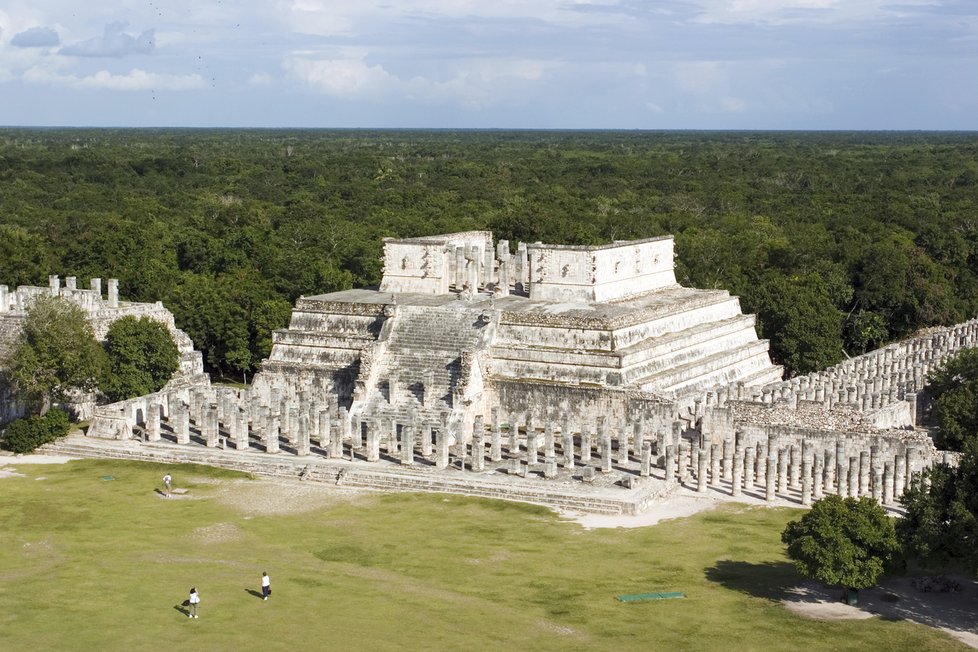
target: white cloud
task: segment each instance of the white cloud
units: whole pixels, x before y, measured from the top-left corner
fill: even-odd
[[[403,78],[393,74],[380,64],[369,64],[364,56],[327,59],[317,59],[294,56],[284,60],[283,66],[290,77],[323,93],[346,100],[377,99],[383,97],[399,98],[426,103],[457,103],[470,108],[495,104],[520,94],[517,89],[531,87],[542,82],[559,64],[547,61],[516,59],[490,59],[455,61],[446,66],[443,79],[435,79],[419,75]]]
[[[489,2],[481,0],[374,0],[279,0],[280,13],[296,32],[329,36],[349,36],[376,31],[379,24],[403,21],[419,21],[427,23],[442,20],[463,20],[470,22],[489,20],[509,20],[530,21],[565,27],[585,27],[609,23],[619,23],[627,19],[619,8],[620,0],[496,0]]]
[[[60,73],[43,67],[35,67],[25,71],[22,77],[24,81],[41,84],[68,86],[78,88],[92,88],[125,91],[155,90],[160,91],[185,91],[203,88],[207,85],[200,75],[172,75],[149,72],[139,69],[133,69],[125,74],[114,74],[103,69],[91,75],[81,76]]]
[[[300,58],[287,58],[283,65],[288,74],[302,82],[326,94],[348,99],[375,98],[400,85],[400,80],[389,74],[381,65],[370,65],[361,59],[352,58],[319,60]]]
[[[262,72],[252,74],[248,81],[249,84],[255,86],[265,86],[269,85],[273,82],[273,78],[270,74]]]
[[[52,47],[60,44],[60,39],[57,32],[53,29],[39,26],[27,29],[14,35],[10,42],[13,46],[25,48],[40,47]]]
[[[734,24],[751,23],[755,24],[782,25],[797,23],[846,23],[870,21],[887,17],[903,17],[911,15],[914,7],[930,7],[936,4],[935,0],[722,0],[698,0],[699,12],[694,22],[707,23]]]
[[[134,54],[149,54],[155,47],[154,29],[147,30],[136,36],[124,32],[126,22],[115,22],[106,25],[102,36],[92,38],[67,45],[58,52],[63,55],[85,57],[110,57],[119,58]]]

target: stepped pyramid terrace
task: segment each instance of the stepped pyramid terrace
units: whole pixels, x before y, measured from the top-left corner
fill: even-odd
[[[760,385],[781,380],[781,369],[771,364],[767,342],[757,340],[753,316],[742,314],[737,298],[722,290],[700,290],[678,286],[675,277],[672,236],[600,246],[518,245],[514,256],[506,240],[494,245],[491,233],[480,231],[422,238],[385,240],[383,279],[378,289],[359,289],[304,298],[297,303],[288,329],[274,333],[273,349],[255,386],[331,396],[352,413],[404,421],[447,419],[450,424],[471,424],[475,416],[498,406],[504,413],[535,413],[541,418],[558,407],[567,418],[580,419],[623,412],[644,402],[680,402],[715,386],[735,384]]]
[[[702,494],[719,493],[753,501],[809,504],[826,493],[870,497],[893,506],[916,473],[937,462],[956,463],[955,454],[937,450],[926,430],[916,427],[929,371],[959,350],[978,345],[978,320],[931,331],[812,374],[784,380],[755,331],[753,316],[742,314],[738,300],[725,291],[687,288],[676,284],[671,236],[588,247],[533,244],[494,243],[490,233],[480,231],[384,241],[384,275],[380,286],[299,298],[287,328],[275,332],[270,356],[249,388],[213,386],[206,380],[169,386],[157,393],[97,408],[88,433],[48,445],[49,450],[75,455],[211,464],[266,475],[298,478],[376,490],[445,492],[533,502],[583,512],[635,514],[681,487]]]

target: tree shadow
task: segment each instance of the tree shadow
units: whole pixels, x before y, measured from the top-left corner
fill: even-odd
[[[263,599],[263,597],[262,593],[253,589],[247,588],[249,589],[245,589],[245,592],[259,599]]]
[[[789,562],[774,562],[752,563],[743,561],[721,560],[705,571],[706,578],[727,588],[753,596],[777,601],[783,598],[788,589],[805,580]]]
[[[893,577],[886,580],[878,587],[860,592],[860,607],[887,620],[910,620],[935,627],[941,627],[959,631],[978,632],[978,581],[965,576],[953,575],[958,584],[958,590],[950,592],[924,592],[914,587],[914,577]]]

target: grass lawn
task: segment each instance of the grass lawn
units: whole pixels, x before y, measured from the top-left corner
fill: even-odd
[[[310,512],[269,514],[248,508],[248,496],[264,481],[246,481],[234,473],[205,468],[89,460],[60,465],[16,467],[25,477],[0,478],[0,650],[515,650],[942,650],[967,648],[935,630],[910,623],[878,620],[819,622],[792,615],[776,601],[781,591],[802,581],[785,559],[778,533],[797,511],[733,506],[648,528],[586,531],[540,507],[439,495],[362,495],[330,502]],[[616,594],[683,591],[687,598],[626,605],[617,601]],[[188,498],[164,500],[155,492],[165,471],[173,472],[176,487],[189,488]],[[201,594],[200,619],[190,621],[179,606],[194,585]],[[272,577],[273,596],[267,603],[257,597],[263,569]],[[229,493],[243,498],[236,505],[226,499]]]

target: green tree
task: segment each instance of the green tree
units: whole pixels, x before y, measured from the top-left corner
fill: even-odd
[[[166,325],[148,317],[127,316],[114,321],[108,329],[105,344],[108,362],[99,384],[101,390],[112,402],[159,391],[179,368],[179,352]]]
[[[875,500],[865,497],[857,499],[830,495],[814,503],[810,511],[797,521],[789,522],[782,534],[782,542],[787,545],[787,552],[800,573],[829,585],[840,585],[855,591],[875,586],[887,565],[899,548],[892,520]]]
[[[70,419],[65,411],[58,409],[51,409],[43,416],[32,415],[13,421],[7,425],[0,442],[4,448],[15,453],[28,453],[43,445],[66,435],[70,429]]]
[[[72,391],[94,391],[106,362],[104,351],[96,339],[91,325],[82,309],[64,299],[47,295],[39,295],[28,309],[22,330],[7,360],[8,375],[16,389],[23,394],[31,406],[40,414],[45,414],[53,402],[67,400]]]
[[[928,390],[934,401],[932,412],[937,421],[938,427],[934,436],[935,444],[941,449],[961,451],[967,439],[978,437],[978,349],[967,349],[947,361],[929,374]]]
[[[843,357],[842,330],[842,316],[834,304],[824,284],[814,275],[789,277],[769,271],[745,298],[749,310],[756,310],[764,337],[770,339],[772,356],[785,367],[788,375],[805,373],[835,364]]]
[[[965,443],[964,452],[957,469],[941,464],[926,470],[922,481],[914,482],[904,493],[900,500],[906,509],[906,516],[896,524],[897,533],[907,557],[915,559],[924,566],[940,568],[950,565],[963,565],[971,574],[978,574],[978,438],[971,438]]]

